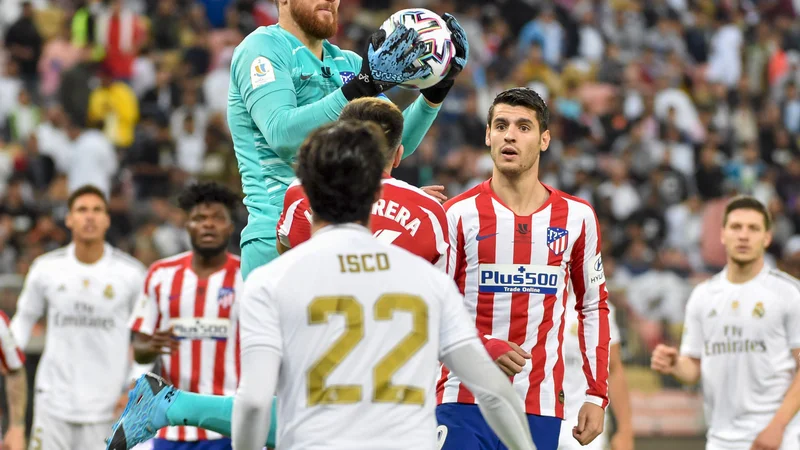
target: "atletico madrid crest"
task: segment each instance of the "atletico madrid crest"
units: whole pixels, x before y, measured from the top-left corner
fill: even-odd
[[[568,242],[568,232],[566,229],[555,227],[548,227],[547,232],[547,244],[549,249],[557,256],[561,255],[567,248]]]
[[[226,287],[222,287],[218,294],[218,303],[221,308],[230,308],[234,302],[235,296],[235,292],[233,288]]]

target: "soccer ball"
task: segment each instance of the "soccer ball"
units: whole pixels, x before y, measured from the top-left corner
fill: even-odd
[[[381,29],[385,31],[387,36],[391,34],[399,23],[403,23],[406,27],[415,29],[420,34],[418,39],[425,43],[425,52],[414,64],[420,68],[424,63],[431,67],[432,71],[430,75],[419,79],[411,80],[399,86],[412,89],[425,89],[433,86],[443,79],[449,70],[451,61],[455,54],[455,47],[452,41],[451,34],[444,20],[437,14],[429,10],[420,8],[401,10],[393,14],[382,24]]]

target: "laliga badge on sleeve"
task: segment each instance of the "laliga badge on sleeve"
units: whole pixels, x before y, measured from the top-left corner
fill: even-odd
[[[270,61],[264,57],[260,56],[253,60],[250,70],[250,76],[252,88],[254,89],[268,83],[275,81],[275,75],[273,67]]]

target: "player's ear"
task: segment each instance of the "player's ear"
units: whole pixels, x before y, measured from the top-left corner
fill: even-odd
[[[773,237],[773,235],[771,231],[767,231],[764,241],[764,247],[765,249],[769,247],[771,245]]]
[[[398,148],[395,153],[392,168],[397,168],[400,164],[402,160],[402,157],[404,153],[404,146],[401,144]]]
[[[489,147],[491,147],[490,132],[490,126],[488,125],[486,126],[485,139],[485,145]]]
[[[551,138],[550,130],[546,130],[541,134],[540,139],[540,151],[545,151],[548,149]]]

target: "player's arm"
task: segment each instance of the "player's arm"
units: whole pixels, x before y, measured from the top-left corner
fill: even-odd
[[[160,355],[170,353],[178,348],[180,342],[174,339],[171,326],[168,330],[156,330],[161,318],[158,308],[159,270],[156,266],[150,268],[143,283],[143,288],[139,299],[134,306],[129,325],[133,336],[132,342],[133,358],[136,363],[145,365],[154,363]],[[136,365],[133,370],[137,370]]]
[[[613,449],[632,449],[634,445],[634,436],[632,422],[632,412],[628,387],[621,355],[620,334],[616,321],[614,308],[610,306],[610,315],[609,319],[610,333],[609,392],[610,405],[616,419],[616,430],[611,442]]]
[[[282,354],[282,344],[278,314],[279,310],[276,299],[264,281],[265,277],[260,272],[257,276],[249,276],[245,283],[244,291],[240,305],[240,343],[241,373],[238,388],[235,395],[232,419],[232,432],[233,448],[245,450],[262,448],[268,437],[271,417],[271,405],[276,389]]]
[[[336,120],[347,102],[356,98],[373,96],[401,82],[420,77],[426,72],[413,68],[413,62],[424,52],[424,44],[415,42],[418,35],[416,31],[400,26],[378,46],[371,49],[369,58],[362,63],[361,73],[339,89],[311,104],[298,106],[296,93],[291,76],[293,53],[287,41],[268,34],[255,35],[237,49],[233,59],[231,75],[251,117],[265,138],[268,144],[285,161],[291,158],[309,133],[323,124]],[[388,75],[391,79],[378,79],[377,74]]]
[[[701,379],[701,358],[704,347],[704,343],[702,331],[702,314],[701,305],[708,297],[703,284],[694,289],[687,303],[680,349],[662,344],[655,347],[651,359],[651,368],[660,373],[672,376],[684,385],[696,385]]]
[[[33,328],[37,322],[44,314],[47,302],[46,300],[43,281],[46,276],[43,272],[43,268],[41,262],[35,261],[32,265],[26,277],[23,288],[18,299],[16,311],[10,323],[10,330],[17,344],[20,348],[25,349],[29,342]]]
[[[528,422],[522,401],[515,391],[513,386],[498,368],[476,338],[474,329],[463,305],[463,297],[452,284],[447,287],[443,301],[440,328],[440,349],[439,359],[451,372],[455,374],[474,395],[484,418],[506,447],[516,449],[536,449],[533,445]]]
[[[5,376],[5,386],[8,404],[9,425],[3,440],[4,448],[15,450],[22,450],[25,446],[25,422],[27,403],[27,376],[24,364],[24,355],[22,351],[17,345],[8,327],[9,323],[7,316],[0,310],[0,365]]]
[[[584,219],[583,230],[573,246],[570,264],[571,280],[577,301],[575,306],[579,320],[579,340],[583,355],[583,369],[588,385],[585,401],[604,408],[608,405],[608,390],[609,344],[610,338],[608,296],[602,264],[599,224],[593,212]]]

